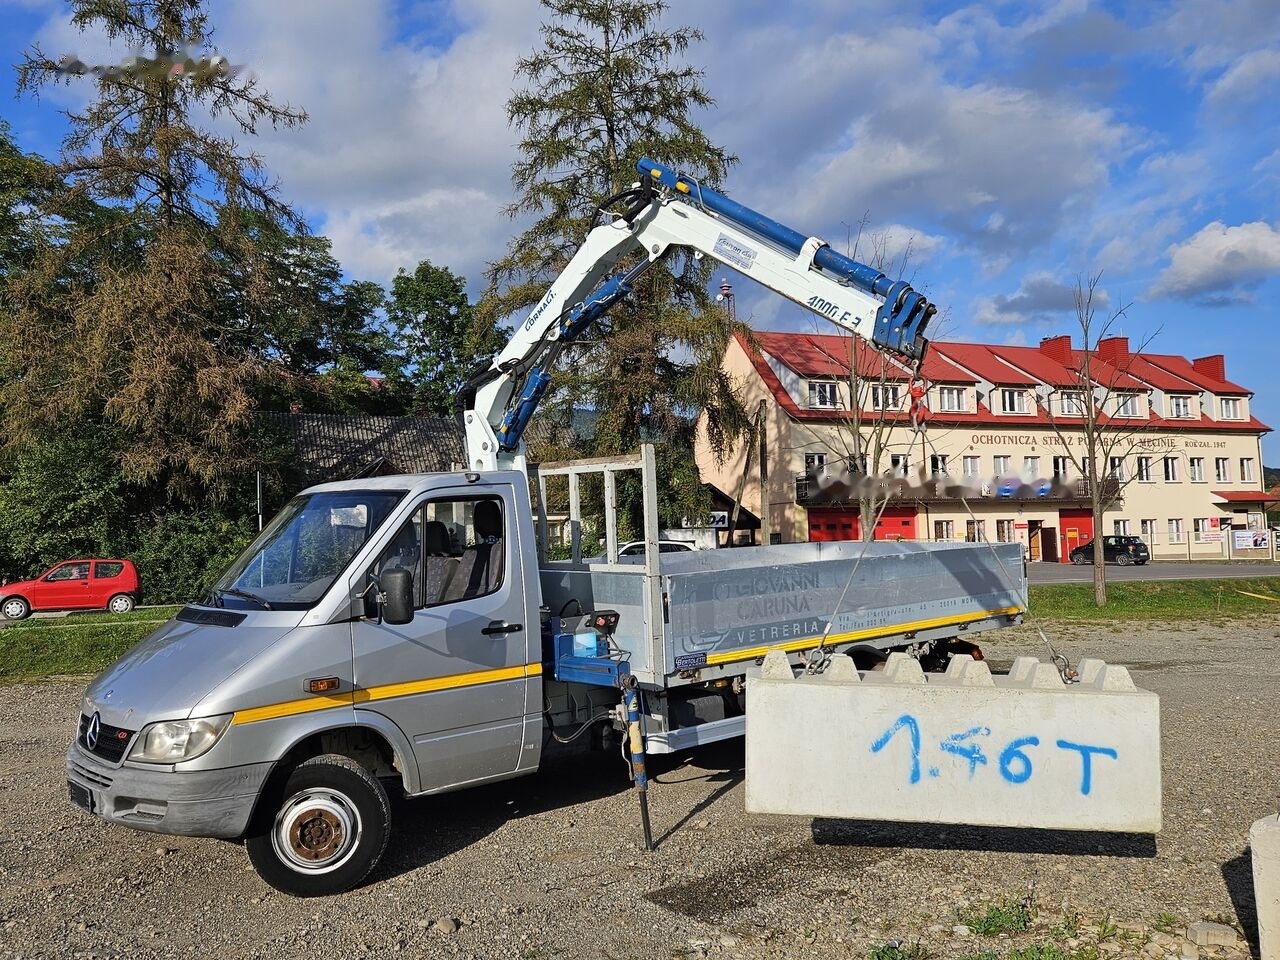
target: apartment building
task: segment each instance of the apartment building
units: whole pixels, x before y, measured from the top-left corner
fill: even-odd
[[[1263,490],[1261,438],[1270,429],[1251,414],[1252,391],[1229,380],[1222,354],[1192,359],[1170,354],[1131,351],[1126,337],[1103,338],[1087,356],[1066,335],[1047,338],[1036,347],[934,342],[922,368],[929,428],[922,435],[911,428],[910,370],[846,336],[762,331],[755,335],[758,351],[740,337],[730,344],[722,364],[743,388],[747,409],[758,412],[763,442],[744,443],[719,460],[700,434],[697,455],[704,480],[723,491],[739,491],[743,508],[761,518],[771,542],[860,538],[860,504],[870,503],[877,539],[1019,541],[1033,561],[1066,562],[1071,550],[1094,537],[1089,480],[1101,484],[1109,502],[1100,534],[1141,535],[1157,559],[1271,556],[1264,509],[1277,500]],[[1086,404],[1097,409],[1108,462],[1090,466],[1085,455]]]

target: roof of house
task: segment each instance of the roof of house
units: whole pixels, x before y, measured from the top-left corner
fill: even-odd
[[[921,375],[932,384],[972,385],[982,380],[996,387],[1079,387],[1085,354],[1072,348],[1065,334],[1035,347],[932,341],[922,366]],[[1194,361],[1170,355],[1129,353],[1125,338],[1113,338],[1089,356],[1092,381],[1112,389],[1139,392],[1152,388],[1173,393],[1205,390],[1226,395],[1247,395],[1251,392],[1215,374],[1222,372],[1222,357],[1216,356]],[[802,378],[841,378],[849,376],[850,337],[760,330],[753,335],[763,353]],[[790,394],[765,356],[752,350],[745,336],[736,338],[782,409],[796,420],[836,420],[851,417],[849,410],[810,409]],[[1165,418],[1153,409],[1145,419],[1122,418],[1135,428],[1265,433],[1271,429],[1251,415],[1247,420],[1218,420],[1202,415],[1196,418]],[[1050,423],[1046,410],[1036,402],[1023,414],[997,413],[979,401],[969,412],[931,411],[931,422],[942,424],[1034,425]],[[859,339],[857,357],[860,376],[868,379],[882,376],[882,354]],[[891,381],[907,382],[911,375],[905,363],[891,360],[883,375]],[[885,418],[892,422],[908,419],[906,413],[889,413]],[[1081,420],[1058,415],[1053,421],[1065,424]],[[1102,423],[1111,419],[1100,413]]]
[[[292,440],[308,483],[390,474],[446,471],[466,462],[463,429],[454,418],[265,412],[259,415]]]
[[[1275,503],[1280,502],[1280,497],[1259,491],[1213,491],[1213,496],[1220,501],[1232,503]]]

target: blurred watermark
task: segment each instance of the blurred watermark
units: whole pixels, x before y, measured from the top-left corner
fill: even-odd
[[[248,71],[246,66],[233,64],[224,56],[215,52],[198,53],[190,48],[175,50],[159,50],[151,57],[138,53],[126,57],[116,64],[87,64],[74,54],[65,54],[59,60],[55,68],[58,73],[77,76],[90,75],[105,79],[128,77],[187,79],[213,79],[232,78]]]

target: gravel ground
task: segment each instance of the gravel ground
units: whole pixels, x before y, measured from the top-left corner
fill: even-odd
[[[659,762],[650,803],[659,850],[647,855],[640,848],[636,803],[619,760],[566,763],[531,778],[451,796],[397,802],[388,857],[365,886],[341,897],[300,902],[274,892],[257,878],[238,844],[148,835],[106,825],[73,809],[66,799],[63,756],[83,678],[0,688],[0,791],[6,813],[0,836],[0,957],[349,957],[398,953],[410,957],[543,958],[862,957],[885,942],[901,942],[899,951],[878,950],[877,960],[1000,955],[1051,942],[1064,952],[1037,957],[1195,957],[1198,951],[1183,940],[1184,925],[1208,918],[1254,933],[1247,831],[1252,821],[1277,809],[1280,761],[1277,725],[1280,626],[1262,618],[1215,624],[1054,625],[1049,633],[1068,657],[1099,656],[1134,667],[1138,683],[1162,696],[1164,746],[1164,831],[1151,839],[968,828],[836,822],[744,814],[741,745],[719,745],[678,761]],[[971,929],[990,904],[1029,900],[1034,918],[1029,929],[982,937]],[[1044,650],[1033,630],[1005,630],[986,649],[995,661]],[[1242,941],[1199,955],[1248,956]]]

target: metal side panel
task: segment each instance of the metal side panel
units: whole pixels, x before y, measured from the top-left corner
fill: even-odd
[[[646,752],[653,754],[666,754],[707,744],[743,736],[746,724],[745,716],[737,716],[668,731],[645,732],[644,739]]]
[[[673,554],[662,566],[668,582],[669,644],[664,673],[762,657],[772,647],[792,651],[813,647],[831,622],[827,643],[832,646],[889,635],[923,632],[1022,613],[1026,606],[1021,547],[1017,544],[812,543],[772,547]]]
[[[1020,657],[1007,677],[993,677],[983,662],[954,657],[946,675],[924,675],[917,662],[903,654],[893,654],[884,672],[861,676],[842,658],[828,676],[794,679],[782,653],[772,653],[760,677],[749,681],[746,732],[746,807],[750,812],[900,821],[1103,831],[1156,832],[1161,828],[1161,754],[1158,697],[1135,687],[1126,669],[1091,659],[1079,663],[1080,683],[1064,686],[1054,665]]]

